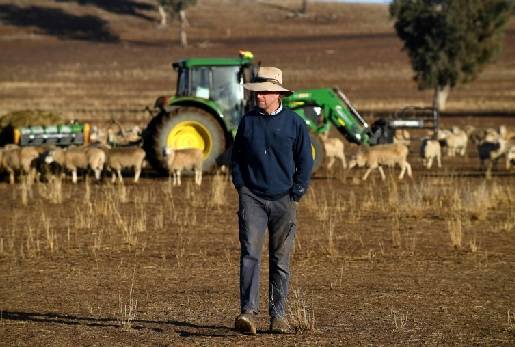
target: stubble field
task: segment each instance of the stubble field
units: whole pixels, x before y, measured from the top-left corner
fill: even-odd
[[[207,175],[200,189],[187,177],[181,187],[173,187],[168,180],[147,169],[140,183],[119,185],[82,179],[76,186],[67,179],[32,185],[0,183],[0,336],[7,345],[23,346],[228,345],[514,345],[515,337],[515,175],[499,165],[490,181],[484,179],[472,145],[465,158],[444,158],[444,169],[427,171],[420,166],[416,141],[409,159],[414,168],[414,179],[395,180],[398,171],[386,170],[387,180],[383,183],[375,172],[366,183],[359,181],[364,171],[323,170],[312,179],[310,190],[300,204],[297,237],[293,258],[289,317],[294,333],[285,336],[266,333],[267,251],[263,251],[262,289],[258,336],[242,336],[233,330],[233,321],[239,310],[238,284],[239,250],[237,223],[237,194],[224,176]],[[427,106],[432,95],[416,90],[407,59],[393,31],[384,6],[314,4],[306,18],[289,15],[298,2],[201,1],[190,13],[190,48],[177,48],[175,24],[169,29],[157,29],[157,16],[147,1],[130,1],[119,7],[92,0],[87,6],[78,2],[40,1],[26,5],[0,0],[0,112],[38,108],[56,111],[68,117],[104,124],[113,116],[125,124],[146,124],[148,117],[144,109],[157,95],[173,93],[175,76],[168,63],[187,56],[233,56],[240,49],[250,49],[265,65],[276,65],[284,69],[285,84],[293,89],[339,85],[370,122],[376,111],[392,111],[407,105]],[[479,127],[514,126],[515,36],[512,22],[500,60],[486,69],[478,81],[452,91],[448,109],[461,115],[441,119],[444,127],[469,124]],[[105,23],[89,30],[54,24],[67,23]],[[497,117],[473,117],[475,111],[490,112]],[[357,149],[346,145],[348,155]]]

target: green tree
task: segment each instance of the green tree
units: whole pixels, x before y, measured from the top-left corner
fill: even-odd
[[[158,9],[161,19],[161,25],[166,26],[168,22],[168,15],[173,19],[178,17],[180,22],[180,27],[179,36],[182,47],[187,47],[188,43],[186,29],[189,25],[186,15],[186,8],[187,8],[196,4],[196,0],[158,0]]]
[[[394,0],[390,6],[390,14],[395,20],[395,29],[399,37],[404,43],[404,49],[408,52],[415,74],[414,78],[420,90],[434,89],[433,106],[443,110],[450,90],[458,84],[473,81],[480,73],[486,64],[495,60],[501,50],[503,35],[514,7],[513,0]]]

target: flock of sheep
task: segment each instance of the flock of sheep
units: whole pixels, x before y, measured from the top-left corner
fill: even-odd
[[[93,171],[97,180],[101,179],[103,170],[111,172],[111,180],[114,184],[118,178],[119,183],[123,183],[122,171],[131,169],[134,173],[134,182],[138,182],[144,164],[145,154],[144,150],[139,146],[117,147],[112,148],[106,145],[93,144],[95,145],[73,146],[62,148],[53,146],[40,146],[22,147],[15,145],[10,145],[0,148],[0,171],[8,172],[10,184],[15,184],[15,173],[25,178],[29,184],[38,180],[42,174],[46,174],[52,168],[62,175],[69,172],[72,176],[72,182],[77,183],[77,176],[79,171]],[[172,150],[167,148],[164,152],[169,172],[173,177],[173,184],[181,185],[181,170],[193,168],[195,172],[195,182],[200,186],[202,178],[202,152],[197,149]]]
[[[430,133],[420,139],[420,156],[425,167],[430,170],[435,159],[438,167],[442,168],[442,151],[449,157],[465,156],[469,142],[476,146],[481,168],[486,168],[486,174],[487,178],[491,177],[492,168],[499,159],[504,155],[507,170],[511,170],[511,166],[515,161],[515,131],[509,131],[506,126],[501,126],[497,129],[490,128],[480,129],[468,126],[464,129],[454,126],[450,129],[442,129],[436,134]],[[362,178],[365,181],[372,171],[376,169],[381,173],[381,179],[386,179],[382,167],[398,165],[401,169],[399,179],[403,179],[405,172],[412,178],[412,169],[407,159],[411,142],[410,135],[407,130],[397,130],[395,135],[393,144],[383,144],[370,147],[361,145],[347,167],[344,150],[344,143],[339,139],[322,136],[325,148],[326,156],[329,160],[326,166],[329,170],[336,160],[340,160],[343,168],[366,167],[367,169]]]
[[[123,170],[132,170],[134,174],[134,182],[138,182],[144,164],[145,156],[144,150],[138,146],[111,147],[102,143],[83,146],[72,146],[65,148],[43,146],[35,147],[22,147],[15,145],[9,145],[0,148],[0,171],[8,172],[10,184],[14,183],[16,174],[27,178],[27,182],[31,182],[48,172],[51,165],[62,175],[71,173],[73,183],[77,183],[79,171],[93,171],[96,179],[101,180],[103,170],[111,173],[111,182],[123,182]],[[450,129],[442,129],[436,134],[430,134],[420,139],[420,156],[426,169],[430,169],[435,160],[438,168],[442,167],[442,151],[449,157],[465,156],[469,142],[476,146],[481,167],[486,167],[486,176],[490,177],[493,166],[500,157],[505,156],[507,171],[515,161],[515,131],[509,131],[505,125],[498,128],[478,129],[468,125],[464,130],[454,126]],[[366,180],[373,170],[378,170],[383,180],[385,179],[384,166],[399,166],[402,170],[397,178],[402,179],[406,173],[412,178],[412,168],[408,161],[409,147],[412,143],[409,132],[405,130],[398,130],[394,137],[394,143],[371,146],[360,146],[347,165],[344,149],[344,142],[340,139],[322,135],[327,159],[326,169],[330,169],[336,161],[340,160],[343,168],[364,167],[368,168],[361,179]],[[177,149],[166,148],[163,152],[169,173],[173,178],[173,185],[181,185],[181,172],[186,169],[193,169],[195,173],[195,183],[201,186],[202,178],[203,154],[200,149]]]

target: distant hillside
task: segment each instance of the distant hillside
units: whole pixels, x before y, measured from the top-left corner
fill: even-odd
[[[187,10],[190,26],[188,30],[189,48],[180,48],[178,42],[178,22],[173,22],[166,28],[160,27],[155,2],[148,0],[48,0],[14,1],[0,0],[0,114],[13,110],[37,108],[62,113],[71,118],[107,119],[113,116],[146,119],[145,106],[152,105],[156,96],[174,93],[176,77],[170,66],[171,62],[190,56],[236,56],[241,49],[252,50],[257,62],[283,68],[285,85],[293,89],[328,87],[337,86],[345,92],[359,110],[393,111],[407,105],[429,106],[431,102],[431,91],[418,91],[407,56],[402,50],[402,44],[396,35],[385,4],[359,4],[310,2],[307,15],[298,14],[302,0],[199,0],[197,5]],[[450,95],[448,106],[450,110],[514,110],[515,70],[515,26],[512,20],[500,61],[488,67],[476,82],[456,88]]]
[[[192,41],[216,41],[223,38],[236,38],[315,35],[326,34],[391,31],[391,24],[388,19],[386,5],[341,4],[333,3],[313,2],[309,4],[308,13],[303,16],[297,15],[301,1],[289,1],[201,0],[187,12],[191,26],[188,32]],[[143,0],[67,0],[51,1],[47,0],[17,1],[0,0],[0,35],[21,37],[25,34],[40,35],[49,35],[63,38],[106,41],[142,40],[148,42],[176,39],[178,23],[173,23],[167,28],[157,28],[159,22],[155,1]]]

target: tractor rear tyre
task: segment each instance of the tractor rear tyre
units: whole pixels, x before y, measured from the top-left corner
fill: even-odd
[[[178,106],[169,111],[162,111],[151,120],[145,132],[144,137],[143,146],[146,152],[148,162],[158,171],[167,172],[167,167],[164,155],[164,149],[167,147],[174,149],[193,148],[198,148],[202,150],[204,154],[204,158],[203,171],[209,171],[214,167],[216,159],[226,150],[226,141],[223,128],[214,117],[215,116],[201,109],[193,107],[184,107]]]
[[[312,150],[312,154],[314,161],[313,165],[312,174],[315,174],[322,166],[325,156],[325,148],[322,140],[319,135],[318,135],[314,133],[310,132],[310,137]]]

